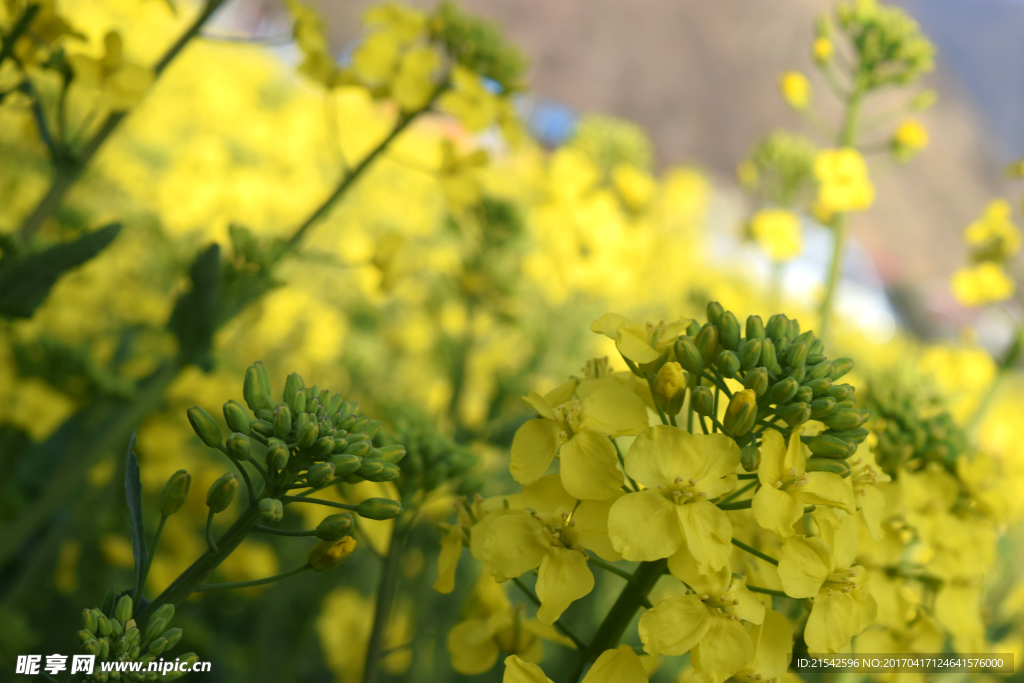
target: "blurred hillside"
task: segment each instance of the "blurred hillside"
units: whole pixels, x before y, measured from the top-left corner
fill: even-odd
[[[585,0],[463,0],[468,10],[499,20],[511,38],[524,48],[531,60],[530,82],[534,96],[558,100],[577,110],[627,117],[640,123],[651,133],[661,164],[697,163],[729,183],[736,164],[758,138],[778,126],[797,127],[801,124],[776,94],[776,78],[781,71],[796,68],[811,73],[809,51],[814,15],[833,4],[819,0],[732,0],[728,2]],[[1024,28],[1024,4],[1002,0],[904,0],[938,42],[942,57],[928,84],[940,92],[940,104],[920,117],[931,132],[932,144],[924,154],[905,167],[895,167],[881,156],[873,160],[873,173],[881,188],[875,209],[853,220],[853,234],[870,250],[888,282],[912,280],[940,300],[946,295],[945,279],[962,261],[961,230],[1001,188],[999,169],[1003,160],[1021,154],[1020,144],[997,134],[1024,130],[999,117],[981,115],[972,101],[1005,103],[1013,92],[990,93],[1000,78],[991,74],[991,63],[1008,64],[1007,52],[1020,52],[1019,36]],[[369,0],[342,3],[320,0],[339,50],[357,38],[358,16]],[[830,95],[820,86],[815,96],[832,104]],[[880,127],[874,138],[884,140],[888,129]],[[1024,60],[1017,59],[1012,69],[1024,70]],[[970,79],[973,89],[960,84]]]

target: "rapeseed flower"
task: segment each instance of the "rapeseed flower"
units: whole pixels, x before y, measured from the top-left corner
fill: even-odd
[[[819,183],[819,188],[816,209],[820,215],[829,216],[835,213],[864,210],[873,204],[875,196],[875,189],[869,177],[866,164],[860,153],[855,149],[847,147],[839,149],[829,149],[819,152],[814,162],[814,174]]]
[[[951,286],[954,295],[961,305],[974,307],[981,306],[1005,300],[1012,296],[1015,290],[1015,283],[1000,264],[990,261],[986,261],[973,266],[964,267],[956,271],[952,277]]]
[[[802,249],[801,221],[799,217],[791,211],[783,209],[761,209],[751,218],[750,227],[751,233],[761,247],[773,261],[786,261],[798,256]]]

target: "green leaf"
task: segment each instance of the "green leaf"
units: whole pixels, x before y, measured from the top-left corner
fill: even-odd
[[[181,296],[176,303],[168,323],[168,329],[177,336],[180,344],[180,351],[183,357],[202,366],[209,365],[209,354],[213,335],[216,330],[219,306],[220,274],[220,246],[213,244],[197,256],[190,269],[190,274],[193,284],[192,288]]]
[[[54,284],[67,270],[80,265],[91,259],[111,243],[121,230],[121,224],[112,224],[83,235],[75,241],[59,244],[42,251],[24,256],[17,256],[9,253],[0,258],[0,316],[15,318],[28,318],[43,303]]]
[[[126,456],[125,473],[125,492],[127,504],[130,512],[132,549],[135,562],[135,577],[136,595],[141,594],[140,578],[147,559],[142,512],[141,485],[140,470],[134,448],[136,441],[136,435],[133,430],[129,443]]]

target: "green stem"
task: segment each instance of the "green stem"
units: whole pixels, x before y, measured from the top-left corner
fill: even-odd
[[[757,485],[758,481],[754,480],[756,481],[752,481],[745,486],[736,491],[719,503],[719,507],[723,504],[727,504],[753,487]]]
[[[143,571],[133,593],[133,603],[138,604],[139,597],[144,594],[143,593],[150,569],[157,550],[167,518],[167,515],[161,515],[154,537],[154,539],[150,548]]]
[[[388,553],[384,560],[378,587],[372,627],[367,648],[364,668],[363,683],[375,683],[379,678],[381,654],[384,644],[384,638],[399,577],[400,560],[405,543],[407,529],[396,520],[390,540]]]
[[[625,473],[625,467],[624,456],[614,438],[609,437],[615,448],[617,456],[624,473]],[[632,487],[633,491],[639,491],[639,487],[635,481],[627,474],[624,474]]]
[[[37,4],[30,4],[25,9],[18,21],[13,27],[9,33],[5,35],[0,35],[0,67],[13,52],[14,45],[21,36],[28,28],[36,13],[41,9],[41,5]]]
[[[617,575],[631,583],[635,581],[634,576],[630,573],[612,564],[594,556],[588,556],[587,561],[590,563],[607,571]]]
[[[284,504],[291,503],[306,503],[317,504],[352,511],[358,511],[358,506],[354,505],[304,497],[300,496],[282,496],[278,499]]]
[[[277,529],[259,524],[254,524],[251,531],[283,536],[296,537],[302,537],[315,536],[316,530],[285,530]]]
[[[206,538],[210,551],[216,554],[218,551],[216,543],[214,539],[212,526],[216,512],[211,508],[208,514],[206,525]]]
[[[750,473],[742,473],[737,475],[737,478],[741,480],[758,479],[758,472],[752,472]]]
[[[573,634],[560,620],[556,620],[554,624],[557,629],[572,641],[578,650],[582,652],[586,649],[587,645],[580,639]],[[519,577],[515,577],[512,579],[515,584],[538,608],[541,604],[539,599]]]
[[[727,503],[723,502],[718,504],[718,507],[722,510],[734,510],[747,509],[751,508],[752,501],[748,499],[749,500],[740,501],[732,503]]]
[[[755,586],[747,585],[746,588],[753,592],[771,595],[779,597],[790,597],[783,591]]]
[[[269,584],[298,574],[312,568],[307,562],[306,564],[289,571],[274,576],[248,581],[210,584],[201,584],[196,587],[194,592],[209,592],[257,586]]]
[[[770,556],[742,542],[735,538],[731,539],[732,544],[751,554],[752,554],[778,567],[779,562]]]

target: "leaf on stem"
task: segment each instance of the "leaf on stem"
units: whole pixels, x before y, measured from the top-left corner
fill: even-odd
[[[135,561],[135,587],[139,586],[143,570],[147,562],[147,557],[142,514],[142,496],[140,470],[134,448],[136,441],[136,435],[133,430],[129,443],[126,456],[125,473],[125,495],[130,514],[132,548]]]

